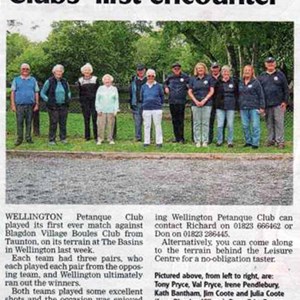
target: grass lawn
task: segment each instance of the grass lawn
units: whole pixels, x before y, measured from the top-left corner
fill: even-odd
[[[29,150],[42,151],[74,151],[97,152],[153,152],[176,153],[194,153],[198,152],[207,153],[218,153],[222,152],[227,153],[293,153],[293,115],[289,111],[286,115],[286,130],[285,134],[286,142],[286,148],[282,150],[272,147],[265,147],[264,145],[266,138],[266,127],[263,119],[261,123],[262,132],[261,137],[261,147],[256,150],[243,147],[244,141],[239,114],[236,112],[234,139],[234,148],[227,148],[227,144],[221,147],[216,147],[215,143],[206,148],[196,148],[191,139],[190,110],[186,109],[186,116],[185,136],[187,141],[184,145],[170,143],[173,137],[171,120],[167,109],[164,113],[163,126],[164,143],[163,148],[157,149],[154,144],[144,149],[143,144],[134,141],[134,125],[131,113],[119,113],[117,119],[117,137],[115,146],[107,143],[97,146],[94,141],[85,141],[83,137],[83,118],[81,114],[69,113],[67,127],[68,143],[65,145],[58,142],[56,146],[49,146],[47,137],[48,133],[48,114],[45,112],[40,112],[41,136],[37,137],[33,137],[34,144],[24,143],[16,148],[14,144],[16,137],[16,125],[15,114],[10,111],[7,112],[7,125],[6,129],[7,135],[7,149]]]

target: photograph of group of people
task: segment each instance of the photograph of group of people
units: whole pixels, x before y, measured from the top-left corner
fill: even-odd
[[[151,125],[154,124],[155,142],[157,148],[163,147],[163,133],[162,126],[163,106],[167,97],[171,115],[174,135],[174,143],[185,143],[184,131],[185,105],[190,102],[192,113],[192,138],[196,147],[206,147],[213,142],[212,130],[216,118],[217,124],[216,147],[225,144],[230,148],[234,147],[234,121],[235,111],[239,109],[244,137],[244,147],[258,148],[261,141],[261,118],[265,116],[268,132],[266,146],[275,146],[282,150],[285,146],[284,139],[284,115],[288,103],[289,91],[287,79],[283,72],[277,68],[276,59],[270,56],[264,60],[265,71],[256,77],[253,65],[244,65],[241,79],[233,78],[230,66],[226,65],[222,66],[217,62],[213,62],[209,68],[202,62],[197,62],[191,76],[183,72],[180,62],[175,62],[171,67],[172,72],[163,83],[157,82],[155,70],[142,64],[136,65],[136,73],[132,78],[129,89],[130,95],[130,106],[133,116],[136,142],[143,142],[143,147],[148,147],[151,142]],[[16,147],[24,142],[24,126],[25,128],[25,142],[33,143],[31,135],[32,118],[34,111],[39,109],[40,99],[46,103],[49,119],[49,145],[55,145],[57,141],[56,135],[59,126],[59,138],[61,143],[67,143],[67,126],[68,106],[71,99],[71,94],[68,81],[64,77],[64,66],[60,64],[55,65],[52,70],[52,76],[47,79],[40,90],[36,80],[30,71],[29,63],[23,63],[20,68],[20,75],[14,78],[11,88],[11,110],[16,113],[17,127]],[[107,73],[100,79],[93,75],[93,68],[91,64],[87,63],[80,68],[82,75],[76,83],[79,90],[79,100],[81,104],[85,128],[84,136],[86,140],[94,138],[97,145],[101,145],[106,139],[110,144],[114,144],[114,133],[115,119],[119,109],[119,99],[118,90],[114,83],[114,77]],[[92,123],[92,135],[90,128]]]

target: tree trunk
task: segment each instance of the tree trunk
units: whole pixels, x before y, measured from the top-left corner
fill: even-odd
[[[234,77],[239,77],[239,71],[238,62],[234,45],[228,44],[226,44],[226,48],[229,59],[227,60],[230,62],[233,72]]]
[[[242,74],[244,62],[242,53],[241,48],[239,45],[238,47],[239,63],[239,76],[242,77]]]

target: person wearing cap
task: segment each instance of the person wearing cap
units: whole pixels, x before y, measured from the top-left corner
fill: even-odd
[[[286,77],[283,72],[282,72],[276,68],[276,60],[272,57],[268,57],[265,61],[265,70],[258,78],[263,88],[266,104],[266,118],[268,133],[267,146],[277,145],[280,149],[284,149],[284,115],[288,104],[289,92],[288,83]]]
[[[91,137],[90,128],[90,123],[92,118],[93,137],[97,142],[97,113],[95,107],[95,98],[97,90],[99,86],[98,78],[92,75],[93,71],[93,68],[91,64],[88,63],[81,67],[81,73],[84,75],[78,79],[77,83],[76,83],[79,89],[79,99],[81,106],[84,119],[85,134],[84,135],[86,141],[89,141]]]
[[[110,145],[115,145],[114,138],[114,129],[116,116],[119,109],[119,97],[118,90],[113,84],[114,78],[109,74],[105,74],[102,78],[103,85],[99,86],[96,95],[96,99],[95,103],[96,109],[98,116],[98,136],[97,145],[101,145],[104,140],[105,136],[105,131],[107,131],[107,138]]]
[[[39,88],[36,79],[30,75],[30,67],[28,63],[23,63],[20,68],[20,75],[14,78],[12,83],[11,90],[11,110],[16,113],[17,127],[17,139],[14,146],[18,146],[23,143],[24,133],[24,122],[25,124],[25,138],[28,143],[33,143],[31,135],[31,126],[32,122],[33,112],[38,110],[39,102]]]
[[[239,95],[238,99],[240,110],[241,118],[245,141],[244,147],[251,147],[256,150],[259,146],[260,138],[260,115],[264,114],[265,106],[265,102],[263,90],[261,85],[259,81],[255,76],[254,69],[252,65],[246,65],[243,70],[243,76],[239,84]]]
[[[142,125],[143,121],[142,114],[142,109],[141,96],[140,98],[141,93],[141,89],[142,85],[146,83],[147,79],[145,76],[146,69],[144,65],[142,64],[138,64],[136,68],[136,73],[137,74],[132,77],[129,90],[130,94],[130,107],[132,111],[134,121],[135,125],[135,137],[136,141],[141,141],[142,139]]]
[[[157,82],[155,81],[156,73],[154,69],[148,69],[146,73],[147,81],[141,88],[141,98],[143,114],[144,128],[144,147],[150,146],[150,138],[151,124],[153,119],[155,130],[156,147],[161,148],[163,143],[162,124],[161,126],[162,121],[162,117],[163,111],[162,111],[164,99],[164,94],[162,86]]]
[[[224,129],[225,117],[227,121],[227,127],[228,131],[227,138],[227,143],[229,148],[233,148],[234,123],[234,117],[238,94],[238,85],[236,81],[231,76],[231,67],[224,65],[221,70],[221,77],[215,87],[215,103],[217,119],[217,141],[216,145],[220,147],[223,143],[224,137]]]
[[[184,124],[185,110],[186,100],[188,88],[189,76],[181,71],[181,65],[178,63],[174,63],[172,66],[172,74],[170,74],[164,82],[165,92],[169,97],[169,106],[172,119],[173,129],[175,140],[174,138],[173,142],[178,143],[185,143],[184,134]]]
[[[212,100],[211,98],[214,93],[214,88],[215,82],[212,78],[208,73],[207,67],[204,63],[200,62],[195,65],[194,70],[194,76],[190,78],[189,85],[188,94],[192,101],[193,125],[193,139],[196,144],[196,147],[208,147],[209,123],[212,106]]]
[[[56,64],[52,70],[53,76],[46,80],[41,91],[41,97],[46,103],[47,108],[49,116],[49,145],[56,145],[56,135],[58,124],[59,126],[59,134],[61,143],[66,144],[67,142],[66,138],[67,134],[67,121],[68,109],[69,103],[71,99],[71,94],[68,82],[64,77],[63,79],[64,67],[60,64]]]
[[[209,128],[209,140],[208,144],[210,144],[213,142],[214,138],[214,126],[216,115],[216,93],[214,93],[212,97],[212,107],[210,119]],[[211,76],[214,81],[215,85],[215,89],[217,86],[221,78],[221,67],[218,62],[213,62],[211,65],[210,72]],[[225,129],[226,123],[226,119],[225,117],[224,126],[224,131]]]

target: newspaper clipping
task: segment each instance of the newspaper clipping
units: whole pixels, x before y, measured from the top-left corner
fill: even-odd
[[[299,2],[290,0],[0,0],[0,96],[0,152],[1,252],[0,299],[11,300],[300,300],[299,201],[299,106],[298,101],[300,68],[298,54],[300,50]]]

